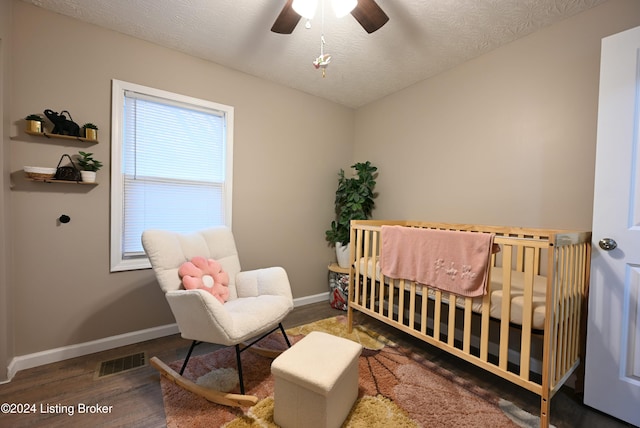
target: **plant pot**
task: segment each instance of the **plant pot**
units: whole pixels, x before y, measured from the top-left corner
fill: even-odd
[[[94,171],[80,171],[81,175],[82,182],[94,183],[96,180],[96,172]]]
[[[338,265],[342,268],[349,268],[349,244],[343,245],[340,243],[336,243],[335,246],[336,250],[336,254]]]
[[[89,128],[85,128],[85,138],[91,140],[97,140],[97,130],[95,129]]]
[[[35,120],[27,120],[27,131],[30,132],[43,133],[42,122]]]

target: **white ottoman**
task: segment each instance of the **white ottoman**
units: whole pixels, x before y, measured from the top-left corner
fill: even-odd
[[[319,332],[312,332],[284,352],[273,361],[271,369],[275,381],[274,400],[274,422],[284,428],[314,427],[333,428],[340,427],[348,415],[358,395],[358,359],[362,350],[362,346],[350,340]]]

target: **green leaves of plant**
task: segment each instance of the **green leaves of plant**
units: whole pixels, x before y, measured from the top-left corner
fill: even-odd
[[[331,225],[331,229],[326,231],[326,239],[331,243],[339,242],[345,244],[349,242],[349,230],[351,220],[361,220],[368,219],[371,215],[374,205],[374,201],[375,195],[373,191],[376,183],[375,179],[377,168],[368,161],[363,163],[357,163],[351,166],[356,170],[356,175],[351,178],[345,177],[345,172],[341,169],[339,173],[338,186],[336,192],[335,205],[336,221],[332,221]]]
[[[83,170],[88,171],[98,171],[103,165],[101,161],[96,160],[92,158],[93,153],[87,153],[82,151],[78,151],[79,155],[78,162]]]

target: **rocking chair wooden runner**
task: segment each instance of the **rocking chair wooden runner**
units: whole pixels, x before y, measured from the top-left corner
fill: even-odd
[[[193,340],[179,374],[154,356],[150,363],[172,382],[215,403],[232,406],[249,406],[257,403],[257,397],[246,395],[242,372],[241,353],[250,348],[264,356],[276,357],[280,352],[254,347],[258,342],[277,330],[281,331],[288,346],[291,346],[281,322],[294,307],[289,280],[284,269],[279,266],[242,272],[232,232],[227,227],[216,227],[189,234],[183,234],[159,230],[146,230],[142,236],[142,244],[150,260],[152,268],[169,304],[183,338]],[[241,394],[231,394],[204,388],[182,376],[195,346],[204,342],[235,347],[238,373]],[[184,290],[177,269],[196,255],[217,260],[229,277],[229,299],[223,304],[206,290]]]

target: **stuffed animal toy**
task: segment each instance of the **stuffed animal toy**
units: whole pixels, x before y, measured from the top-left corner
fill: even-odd
[[[186,290],[195,289],[202,289],[209,292],[223,304],[229,299],[229,291],[228,287],[229,281],[229,277],[227,273],[223,271],[221,266],[217,261],[198,256],[196,256],[189,261],[182,264],[179,269],[178,273]]]

